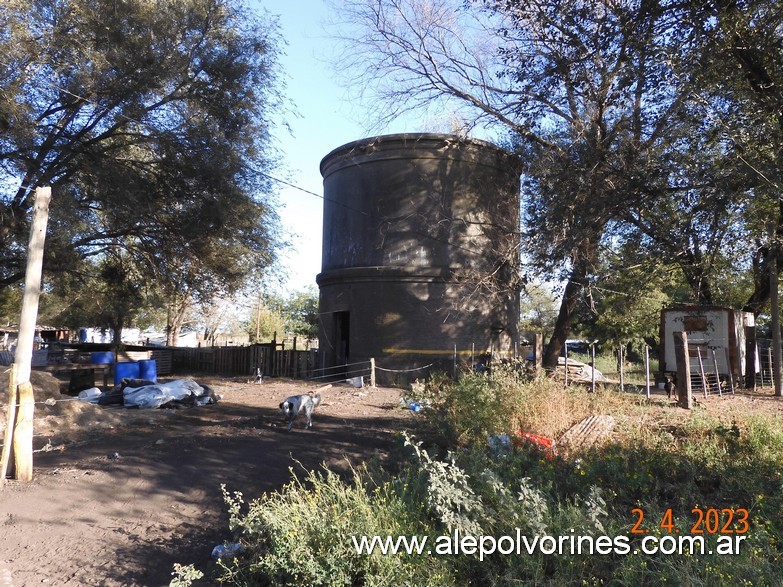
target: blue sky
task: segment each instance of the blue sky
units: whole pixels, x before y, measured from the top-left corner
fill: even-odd
[[[349,92],[345,86],[351,82],[346,72],[337,73],[333,63],[341,48],[332,35],[337,32],[328,22],[336,20],[329,3],[336,4],[333,0],[250,0],[253,5],[277,17],[282,38],[286,40],[281,60],[286,86],[286,98],[293,103],[298,116],[288,115],[285,120],[291,130],[280,127],[275,135],[283,158],[283,167],[277,176],[307,191],[323,195],[323,185],[318,165],[325,155],[343,144],[374,135],[413,132],[442,132],[450,126],[450,116],[441,108],[418,115],[410,114],[396,118],[389,126],[379,128],[373,114],[378,105],[369,101],[360,103],[350,98],[358,92]],[[284,231],[292,245],[282,255],[283,270],[287,278],[282,291],[293,291],[316,286],[315,279],[321,268],[322,198],[282,184],[279,191],[280,213]],[[481,138],[492,140],[489,136],[477,134]]]
[[[322,181],[319,170],[320,160],[336,147],[372,134],[360,124],[363,117],[362,109],[347,98],[345,89],[338,84],[330,59],[336,51],[335,42],[328,37],[326,26],[328,8],[324,0],[257,0],[255,4],[264,8],[271,14],[278,16],[281,33],[287,43],[282,61],[287,89],[287,97],[294,105],[299,116],[288,116],[286,120],[291,129],[279,128],[276,137],[283,155],[284,169],[277,176],[308,191],[323,194]],[[283,260],[287,281],[284,290],[299,290],[311,285],[315,288],[315,278],[321,268],[322,199],[293,188],[281,186],[278,199],[285,206],[280,212],[285,232],[289,237],[292,246],[283,253]],[[414,131],[418,129],[399,128],[390,132]]]

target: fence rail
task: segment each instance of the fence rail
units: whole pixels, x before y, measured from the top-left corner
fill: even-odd
[[[374,371],[374,361],[370,360],[357,363],[353,363],[314,369],[308,379],[325,383],[349,379],[355,379],[369,377],[374,381],[375,376]]]
[[[283,344],[268,343],[239,347],[218,347],[172,348],[172,359],[174,370],[180,372],[205,372],[229,376],[254,376],[259,372],[264,376],[304,379],[310,378],[316,370],[317,360],[317,349],[303,350],[285,349]]]

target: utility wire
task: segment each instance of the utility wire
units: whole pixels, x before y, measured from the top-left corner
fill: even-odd
[[[324,200],[365,216],[369,216],[368,212],[351,206],[343,202],[322,195],[252,167],[246,164],[242,164],[245,169],[258,174],[272,181],[292,188],[314,197]],[[466,252],[483,258],[487,254],[482,251],[478,251],[453,242],[451,240],[411,230],[413,234]],[[48,80],[43,80],[49,87],[96,107],[102,107],[97,101],[86,97],[64,88]],[[151,124],[130,116],[118,111],[116,115],[126,120],[155,131],[159,130]],[[466,224],[484,224],[482,223],[474,223],[466,222]],[[514,231],[510,234],[519,233]]]

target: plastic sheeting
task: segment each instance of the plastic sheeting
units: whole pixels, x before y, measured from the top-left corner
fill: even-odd
[[[170,382],[161,384],[147,385],[140,387],[126,387],[123,391],[123,402],[126,407],[135,407],[143,409],[149,409],[158,408],[170,402],[180,402],[192,397],[195,405],[205,405],[214,401],[213,396],[208,388],[202,386],[190,379],[180,379]]]

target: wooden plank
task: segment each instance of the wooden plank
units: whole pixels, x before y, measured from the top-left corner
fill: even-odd
[[[124,350],[117,353],[117,362],[133,362],[143,360],[148,360],[150,357],[150,351],[134,351]]]
[[[678,377],[677,384],[677,389],[678,405],[683,408],[688,409],[692,409],[693,404],[690,369],[690,363],[688,349],[687,332],[673,332],[673,338]]]
[[[585,450],[605,442],[609,439],[615,426],[615,421],[613,417],[609,415],[594,415],[586,418],[566,431],[558,441],[557,446],[562,449],[567,451],[576,449],[581,450]]]
[[[4,437],[4,442],[0,459],[0,487],[5,483],[11,454],[16,414],[17,394],[17,378],[16,374],[17,370],[16,365],[12,363],[9,373],[8,393],[9,397],[6,419],[6,427]]]
[[[34,405],[34,394],[32,384],[28,381],[19,384],[18,389],[19,407],[14,431],[13,441],[15,472],[15,478],[21,482],[30,482],[33,478],[33,427]]]
[[[38,187],[35,191],[35,201],[29,241],[25,277],[15,361],[17,368],[19,406],[13,442],[15,469],[15,479],[24,482],[31,482],[33,477],[33,419],[34,403],[33,390],[30,379],[35,333],[41,289],[41,283],[44,248],[51,196],[51,187]]]
[[[157,372],[160,375],[170,375],[173,371],[173,352],[169,349],[163,349],[159,350],[150,350],[150,359],[155,360]]]

